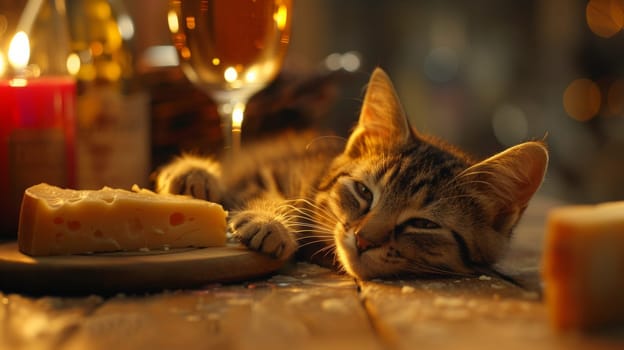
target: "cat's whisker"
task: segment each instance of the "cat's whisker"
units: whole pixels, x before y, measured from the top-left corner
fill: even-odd
[[[293,232],[299,235],[297,236],[300,236],[295,239],[298,240],[303,240],[307,238],[314,237],[322,237],[334,239],[334,235],[330,232],[324,231],[326,232],[320,232],[316,230],[306,229],[298,229]]]
[[[296,215],[292,215],[284,220],[293,226],[310,228],[312,229],[316,229],[320,231],[324,231],[331,232],[333,231],[333,227],[326,223],[321,222],[315,223],[310,222],[303,217]]]
[[[316,239],[320,241],[320,240],[327,241],[334,241],[334,240],[333,236],[327,235],[308,235],[310,236],[305,236],[297,237],[296,240],[299,241],[303,241],[314,240]]]
[[[320,243],[333,242],[333,240],[316,240],[314,241],[307,242],[305,243],[300,245],[299,248],[306,247],[304,246],[312,245]],[[318,251],[325,249],[325,248],[321,249]],[[316,252],[315,253],[316,255]]]
[[[313,227],[307,227],[298,225],[295,229],[296,232],[305,233],[311,233],[317,235],[332,236],[333,238],[333,231],[327,228]]]
[[[325,230],[329,232],[333,232],[332,227],[328,226],[329,225],[307,223],[305,222],[300,222],[296,225],[303,227],[314,229]]]
[[[310,207],[311,208],[302,207],[298,207],[298,209],[305,210],[307,210],[316,216],[317,215],[321,212],[327,215],[329,215],[325,218],[336,220],[338,220],[338,219],[334,213],[305,198],[299,198],[292,201],[298,202],[302,202],[306,205]]]
[[[284,204],[281,208],[287,208],[291,210],[300,214],[304,218],[310,220],[314,220],[318,218],[323,218],[329,221],[335,221],[333,220],[339,221],[332,212],[329,216],[330,212],[321,210],[320,206],[316,208],[317,210],[314,210],[310,208],[300,207],[293,205],[288,204]]]
[[[311,255],[311,257],[315,257],[317,255],[321,253],[323,253],[323,257],[325,257],[329,254],[333,254],[335,252],[336,246],[334,245],[327,245],[327,246],[320,249],[315,252]]]

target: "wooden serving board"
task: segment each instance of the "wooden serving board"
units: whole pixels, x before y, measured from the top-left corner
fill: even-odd
[[[0,292],[20,292],[34,294],[85,294],[90,293],[107,295],[122,292],[146,292],[198,287],[208,284],[234,282],[261,277],[277,270],[282,266],[283,262],[249,250],[239,245],[209,248],[191,248],[166,251],[128,252],[82,255],[32,257],[19,252],[16,242],[0,244]]]

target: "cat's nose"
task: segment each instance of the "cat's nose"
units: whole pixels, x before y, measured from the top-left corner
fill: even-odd
[[[378,246],[378,245],[371,241],[367,239],[358,231],[356,231],[354,235],[355,239],[356,246],[358,250],[359,254],[365,251]]]

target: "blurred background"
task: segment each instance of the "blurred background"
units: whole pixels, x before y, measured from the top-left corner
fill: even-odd
[[[283,72],[275,82],[251,101],[244,125],[243,141],[270,133],[272,127],[293,121],[300,127],[318,124],[345,136],[357,119],[366,81],[374,67],[383,67],[392,78],[413,125],[424,132],[437,135],[480,157],[485,157],[524,140],[547,139],[551,153],[551,164],[542,192],[565,200],[582,203],[624,199],[624,84],[622,69],[624,65],[624,0],[535,0],[531,1],[493,0],[378,1],[370,0],[295,0],[292,36]],[[167,25],[167,0],[115,0],[134,22],[129,37],[133,71],[148,99],[148,134],[150,172],[184,150],[211,154],[220,149],[220,130],[214,106],[208,98],[189,83],[178,68]]]
[[[550,168],[542,191],[567,200],[583,203],[624,199],[624,129],[624,35],[621,31],[624,20],[624,0],[536,0],[532,1],[492,0],[379,1],[369,0],[295,0],[293,30],[285,69],[312,72],[346,70],[347,76],[333,81],[337,94],[332,96],[322,122],[341,133],[346,133],[356,118],[367,77],[375,66],[382,66],[392,78],[412,123],[422,131],[437,135],[479,156],[486,156],[522,141],[546,138],[551,151]],[[167,10],[166,1],[143,0],[126,2],[136,21],[136,48],[141,55],[153,45],[168,45],[169,35],[164,22]]]

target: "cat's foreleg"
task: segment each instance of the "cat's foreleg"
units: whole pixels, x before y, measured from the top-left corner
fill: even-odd
[[[296,224],[293,220],[292,215],[292,206],[286,204],[283,199],[273,198],[261,198],[250,201],[245,208],[239,211],[231,212],[231,216],[229,225],[233,235],[249,248],[269,255],[281,260],[285,260],[293,256],[298,247],[295,230],[294,228]]]
[[[214,202],[222,202],[224,195],[224,191],[220,181],[221,173],[221,168],[219,163],[213,159],[187,155],[183,155],[160,169],[156,178],[155,188],[158,193],[182,194]]]

